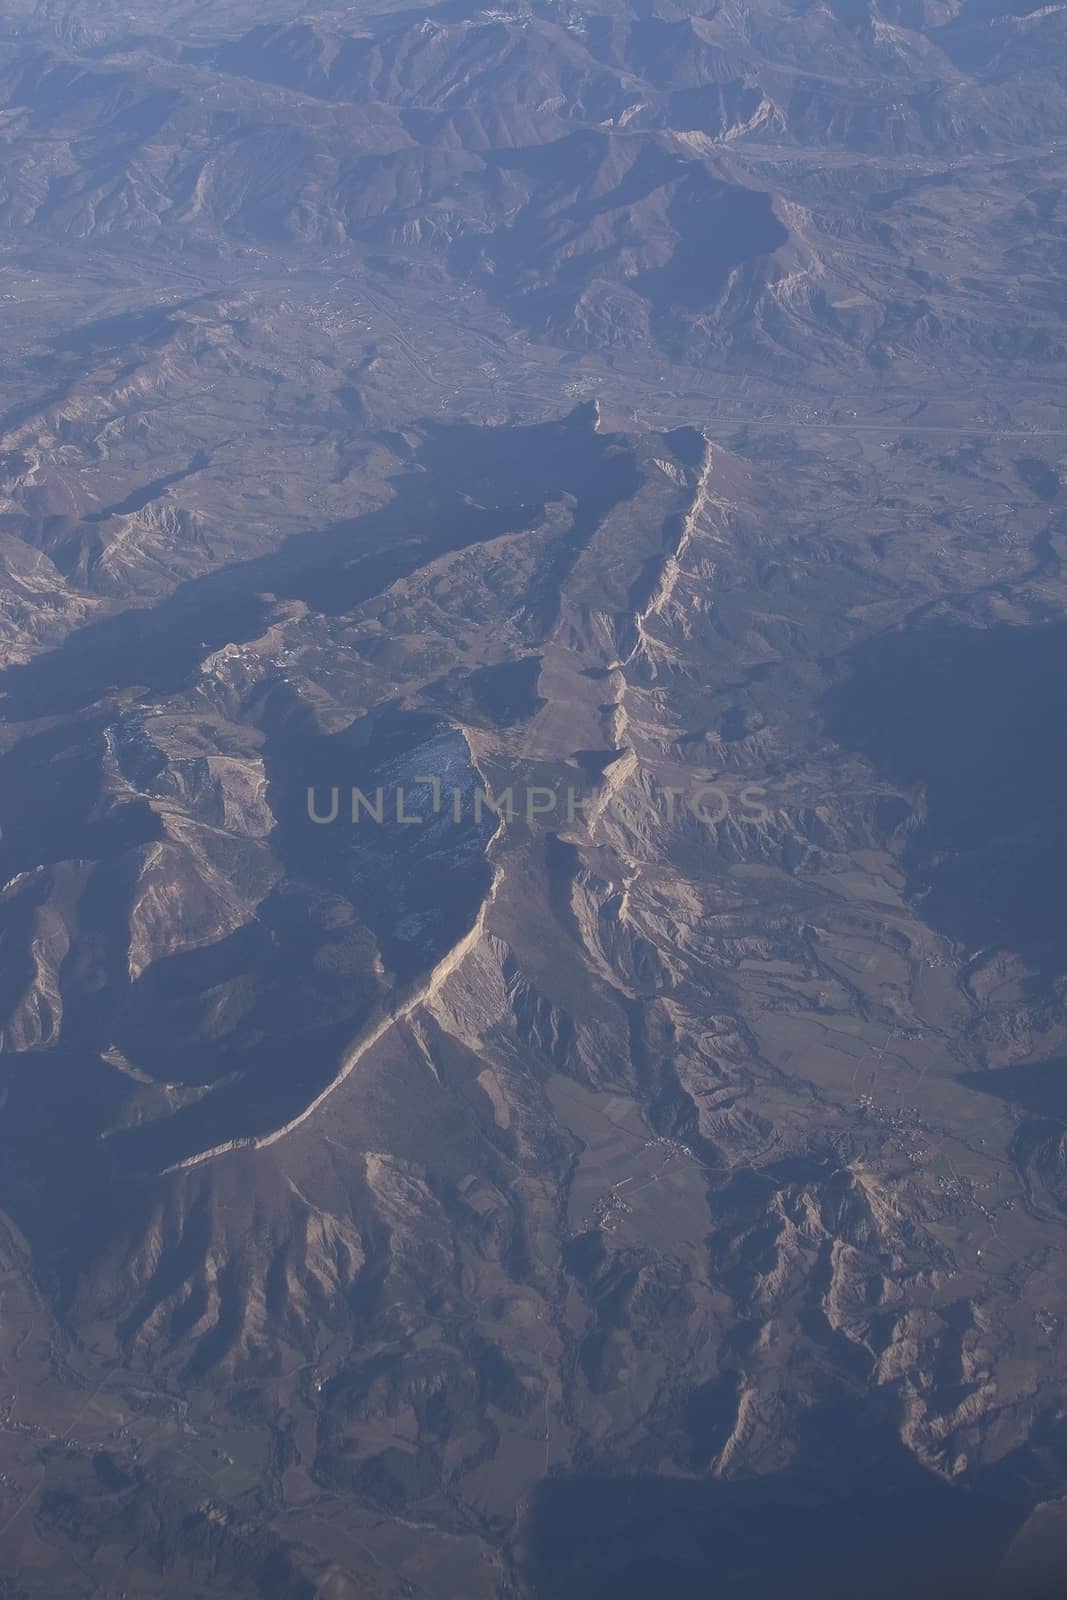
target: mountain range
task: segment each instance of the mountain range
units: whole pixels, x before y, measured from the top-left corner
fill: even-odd
[[[0,1595],[463,1600],[1021,1592],[1062,1567],[1067,940],[1062,922],[1067,432],[1063,417],[1067,12],[1018,0],[775,3],[371,7],[15,0],[0,28],[0,1298]]]

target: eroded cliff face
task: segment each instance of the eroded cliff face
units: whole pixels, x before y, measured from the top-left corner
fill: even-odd
[[[1017,955],[972,947],[945,840],[964,835],[974,863],[996,843],[959,774],[991,761],[971,745],[1001,714],[972,662],[994,611],[1028,642],[1003,698],[1060,691],[1040,670],[1059,647],[1043,618],[1062,599],[1059,559],[1038,554],[1047,505],[986,477],[991,496],[1011,494],[1017,538],[998,550],[998,579],[959,595],[959,566],[989,559],[969,543],[956,462],[917,446],[956,571],[900,511],[917,458],[841,442],[819,459],[795,451],[789,473],[694,430],[628,437],[587,406],[559,424],[524,430],[412,429],[374,508],[339,533],[251,565],[261,595],[253,613],[225,609],[245,588],[232,571],[137,617],[153,681],[93,689],[100,643],[86,642],[88,704],[72,708],[67,646],[7,672],[5,687],[41,713],[9,746],[3,907],[8,948],[4,1193],[47,1338],[67,1345],[71,1386],[107,1378],[108,1404],[84,1404],[76,1432],[153,1477],[178,1431],[223,1453],[225,1482],[250,1482],[240,1452],[270,1450],[253,1537],[301,1541],[301,1569],[326,1582],[334,1505],[356,1518],[368,1554],[341,1562],[372,1581],[399,1517],[425,1529],[413,1572],[447,1547],[449,1592],[552,1582],[552,1540],[568,1537],[547,1483],[568,1472],[598,1517],[596,1474],[611,1467],[706,1485],[751,1479],[788,1498],[839,1436],[845,1476],[891,1460],[902,1494],[999,1490],[1019,1505],[1052,1492],[1059,1469],[1060,1324],[1055,1277],[1061,1223],[1055,1063],[1064,1033],[1055,929]],[[383,570],[364,536],[424,503],[435,511]],[[865,705],[889,683],[906,697],[880,748]],[[907,539],[908,595],[888,584],[888,547]],[[807,535],[787,516],[807,504]]]
[[[948,3],[591,11],[567,4],[299,15],[283,1],[155,8],[11,4],[0,42],[0,319],[6,330],[0,474],[0,1563],[19,1593],[501,1599],[722,1593],[978,1592],[1005,1552],[1024,1573],[1059,1526],[1063,1475],[1064,851],[1063,11]]]

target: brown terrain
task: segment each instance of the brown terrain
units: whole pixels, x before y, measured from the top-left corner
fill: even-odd
[[[611,1600],[979,1593],[1014,1594],[1062,1564],[1067,1492],[1067,843],[1067,335],[1064,321],[1067,10],[1004,0],[727,4],[698,15],[667,4],[342,7],[13,3],[0,24],[0,1047],[0,1594],[4,1599]]]

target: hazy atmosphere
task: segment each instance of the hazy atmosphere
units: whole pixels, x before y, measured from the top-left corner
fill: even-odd
[[[0,1600],[1056,1600],[1067,1585],[1067,7],[1020,0],[510,0],[497,6],[230,0],[5,0],[0,17]]]

